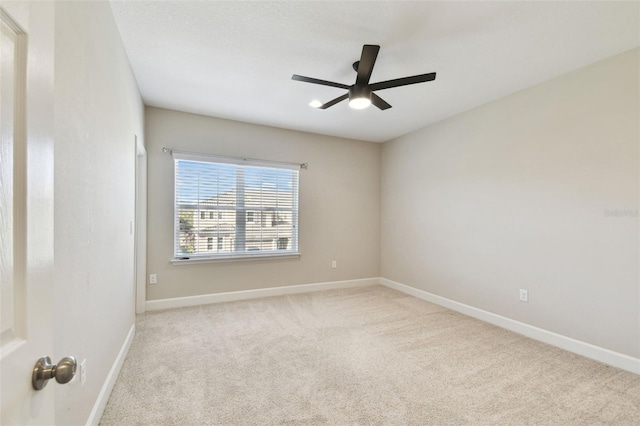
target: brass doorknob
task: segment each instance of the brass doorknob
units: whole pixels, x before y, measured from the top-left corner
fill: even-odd
[[[76,359],[72,356],[67,356],[63,358],[56,364],[52,364],[51,360],[48,356],[44,356],[37,361],[34,367],[32,375],[32,385],[35,390],[40,390],[45,387],[50,379],[54,378],[58,383],[63,384],[67,383],[72,380],[76,373],[77,365]]]

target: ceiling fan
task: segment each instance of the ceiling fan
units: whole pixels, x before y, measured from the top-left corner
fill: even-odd
[[[356,82],[351,86],[339,83],[307,77],[294,74],[292,80],[329,86],[349,90],[347,93],[328,102],[323,104],[315,105],[320,109],[326,109],[348,98],[349,100],[349,106],[355,109],[362,109],[366,108],[372,104],[382,110],[392,108],[389,104],[373,92],[379,90],[425,82],[435,80],[436,76],[435,72],[379,82],[370,84],[369,82],[380,47],[379,45],[364,45],[361,54],[360,60],[354,63],[353,67],[357,74]]]

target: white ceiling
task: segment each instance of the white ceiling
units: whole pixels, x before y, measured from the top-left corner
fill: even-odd
[[[369,141],[384,142],[438,121],[640,45],[640,2],[329,2],[323,1],[237,2],[189,1],[112,1],[112,9],[144,100],[147,105],[284,128]],[[296,74],[348,84],[355,83],[355,73],[351,66],[359,58],[363,44],[380,44],[381,49],[371,78],[372,82],[437,71],[436,81],[375,92],[394,107],[385,111],[372,107],[365,110],[352,110],[345,101],[325,110],[312,109],[307,104],[314,99],[326,102],[345,93],[342,89],[292,81],[291,74]]]

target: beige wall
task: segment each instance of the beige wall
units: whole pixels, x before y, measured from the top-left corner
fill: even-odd
[[[55,9],[55,92],[54,238],[55,334],[54,353],[50,354],[55,361],[66,355],[75,355],[79,361],[87,359],[87,381],[83,386],[78,381],[56,388],[56,424],[85,424],[126,336],[134,322],[133,239],[128,225],[134,218],[135,135],[143,136],[144,108],[113,18],[108,2],[56,2]]]
[[[147,299],[150,300],[280,286],[379,277],[379,238],[380,156],[381,146],[377,144],[303,133],[149,107],[146,111],[146,134],[148,157],[148,272],[157,274],[159,284],[147,286]],[[308,170],[300,170],[299,231],[300,258],[181,265],[177,266],[170,263],[173,253],[173,158],[161,151],[163,147],[195,152],[293,162],[309,162]],[[331,269],[331,260],[336,260],[339,268]]]
[[[389,279],[595,345],[636,357],[640,356],[639,235],[638,218],[639,198],[639,52],[638,48],[552,80],[384,144],[382,156],[381,276]],[[529,303],[519,302],[519,288],[529,290]],[[624,210],[623,217],[607,216],[607,210]]]

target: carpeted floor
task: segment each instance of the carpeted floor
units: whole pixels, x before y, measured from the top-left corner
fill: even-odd
[[[503,425],[640,425],[640,376],[583,358],[381,286],[374,286],[210,305],[150,313],[138,317],[136,335],[100,424],[105,425],[405,425],[460,425],[464,424]]]

